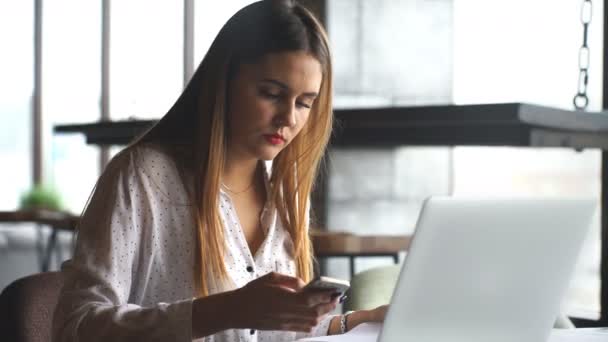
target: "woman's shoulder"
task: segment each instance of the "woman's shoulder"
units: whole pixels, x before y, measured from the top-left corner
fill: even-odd
[[[185,173],[179,166],[169,150],[166,148],[157,144],[147,143],[130,146],[121,151],[111,160],[106,169],[107,173],[112,174],[123,173],[130,179],[137,179],[137,183],[147,188],[154,193],[163,194],[169,199],[184,203],[186,199],[184,192],[187,181],[185,178]]]
[[[158,174],[164,171],[166,173],[173,171],[177,171],[178,168],[174,156],[169,150],[169,149],[160,145],[151,143],[146,143],[131,147],[131,152],[133,160],[140,168],[149,173],[154,172]]]
[[[174,165],[171,156],[167,153],[165,149],[160,146],[149,144],[141,144],[127,147],[120,151],[113,157],[105,168],[104,173],[114,174],[119,173],[127,174],[131,176],[139,172],[145,172],[149,173],[155,169],[163,170],[172,169]]]
[[[148,143],[143,144],[139,144],[127,147],[116,154],[110,161],[106,168],[107,171],[119,170],[126,171],[130,168],[135,168],[128,171],[145,171],[150,172],[154,170],[160,173],[163,169],[167,172],[177,169],[175,161],[168,149],[156,144]]]

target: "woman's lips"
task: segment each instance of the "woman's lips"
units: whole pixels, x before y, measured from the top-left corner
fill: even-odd
[[[275,145],[279,145],[284,143],[285,141],[285,139],[279,135],[264,135],[264,137],[270,144]]]

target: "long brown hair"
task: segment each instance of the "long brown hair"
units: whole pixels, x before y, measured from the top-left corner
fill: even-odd
[[[313,256],[308,230],[308,217],[309,199],[321,159],[331,135],[332,121],[332,68],[327,36],[323,28],[309,11],[293,1],[266,1],[254,3],[238,11],[222,28],[184,91],[168,113],[153,127],[133,143],[131,147],[146,143],[156,143],[168,149],[178,165],[195,175],[192,197],[197,231],[197,286],[199,294],[204,296],[209,294],[208,275],[225,280],[227,275],[223,259],[225,249],[223,229],[219,213],[219,193],[227,146],[227,126],[226,117],[228,98],[228,86],[243,63],[254,63],[269,53],[292,51],[304,51],[317,59],[322,67],[323,77],[319,94],[312,107],[308,121],[295,139],[273,159],[270,198],[277,207],[279,216],[291,236],[294,247],[293,253],[298,276],[307,281],[311,279]]]

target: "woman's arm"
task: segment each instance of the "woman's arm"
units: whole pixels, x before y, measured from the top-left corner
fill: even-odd
[[[88,207],[81,219],[74,257],[63,265],[64,285],[54,316],[53,329],[53,341],[123,341],[152,340],[191,341],[192,297],[166,303],[160,302],[142,306],[129,303],[135,287],[145,287],[149,279],[140,273],[152,266],[142,261],[148,253],[144,236],[150,236],[153,228],[151,221],[152,209],[150,202],[153,195],[147,187],[147,179],[134,162],[133,152],[119,154],[110,164],[100,178]]]
[[[194,339],[214,334],[220,331],[228,329],[234,324],[231,321],[231,312],[235,309],[230,303],[235,293],[232,291],[195,299],[192,308],[192,324],[191,322],[192,338]]]
[[[300,279],[286,275],[272,272],[251,282],[239,289],[194,300],[192,314],[192,338],[197,338],[210,335],[222,330],[231,329],[283,330],[310,333],[321,321],[326,314],[335,309],[338,299],[332,299],[332,291],[314,292],[298,291],[303,287],[303,283]]]
[[[384,305],[371,310],[362,310],[356,311],[347,316],[346,325],[347,331],[351,330],[355,327],[362,323],[369,322],[383,322],[388,306]],[[333,318],[328,331],[328,335],[333,335],[341,333],[340,322],[342,315],[340,315]]]

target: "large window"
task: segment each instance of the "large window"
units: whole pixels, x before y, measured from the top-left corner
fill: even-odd
[[[184,54],[184,12],[183,1],[166,0],[153,2],[138,0],[126,2],[113,2],[111,17],[112,22],[110,90],[111,116],[112,120],[137,119],[158,119],[166,113],[177,99],[183,88]],[[248,0],[230,0],[221,2],[211,1],[194,1],[194,65],[195,69],[203,58],[213,40],[225,22],[238,10],[252,1]],[[116,145],[110,149],[113,156],[123,148]],[[133,25],[132,18],[138,17],[138,25]]]
[[[158,1],[135,0],[131,1],[112,1],[110,17],[110,115],[113,120],[132,118],[158,118],[165,114],[176,99],[182,89],[183,79],[183,1],[166,0]]]
[[[454,71],[453,96],[455,103],[529,102],[572,109],[572,99],[577,87],[579,47],[582,43],[583,32],[580,17],[581,1],[522,0],[510,1],[493,0],[482,1],[454,0]],[[589,85],[590,109],[601,109],[602,53],[603,48],[602,31],[603,10],[601,1],[593,1],[593,18],[589,29],[590,59],[590,73]]]
[[[581,1],[521,0],[455,1],[397,0],[328,0],[328,28],[334,50],[336,107],[405,106],[440,104],[460,104],[522,102],[572,109],[572,99],[577,88],[579,50],[583,34],[580,18]],[[600,154],[598,150],[573,151],[566,149],[493,148],[485,147],[403,147],[390,150],[336,150],[332,152],[333,172],[330,178],[329,211],[329,229],[349,230],[362,234],[411,232],[422,200],[429,195],[458,194],[527,196],[570,196],[599,198]],[[599,216],[596,216],[564,310],[578,315],[599,312]],[[591,110],[601,109],[602,53],[602,2],[593,1],[593,18],[589,31],[591,73],[588,92]],[[357,261],[358,270],[381,263],[386,264],[386,260],[367,262]],[[328,269],[337,276],[346,276],[344,264]],[[378,175],[372,181],[368,174]]]
[[[80,213],[97,179],[99,167],[98,160],[98,149],[86,144],[82,135],[57,135],[52,132],[53,126],[58,124],[92,122],[97,121],[100,116],[101,16],[99,3],[75,0],[44,1],[43,11],[42,90],[42,110],[44,126],[45,176],[46,182],[56,187],[67,209],[75,213]]]
[[[112,2],[110,17],[110,91],[109,98],[111,120],[142,119],[158,119],[167,112],[178,97],[183,87],[184,6],[183,1],[164,0],[154,1],[138,0],[134,1],[120,1]],[[112,156],[123,148],[119,146],[112,146],[111,151]],[[133,18],[137,18],[137,25],[133,25]]]
[[[34,14],[32,1],[1,1],[0,6],[0,44],[3,48],[0,60],[0,110],[0,164],[2,168],[0,180],[0,209],[14,209],[18,206],[19,196],[31,186],[32,173],[31,150],[31,103],[33,91],[33,23]]]
[[[577,88],[578,68],[578,50],[582,43],[583,32],[580,17],[581,1],[554,1],[546,0],[524,1],[479,1],[454,0],[454,70],[453,97],[455,103],[525,102],[572,109],[572,99]],[[454,193],[461,194],[591,197],[599,200],[601,155],[600,150],[587,150],[580,152],[563,149],[533,149],[460,147],[455,149],[453,157]],[[572,314],[591,318],[600,311],[599,300],[600,223],[598,211],[594,220],[568,295],[564,304],[564,310]],[[602,2],[594,1],[592,22],[589,29],[590,63],[589,96],[591,110],[601,109],[602,55]]]

